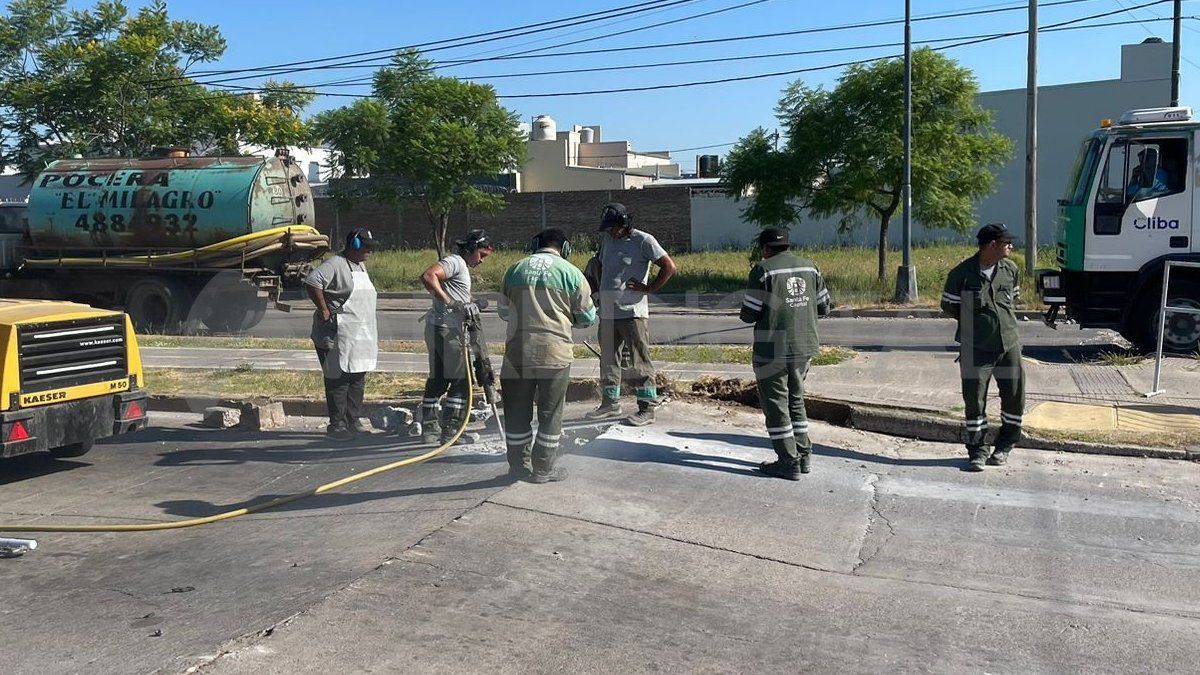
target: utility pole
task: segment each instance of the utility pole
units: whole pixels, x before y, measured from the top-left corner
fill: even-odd
[[[1037,212],[1037,126],[1038,104],[1037,73],[1038,20],[1037,0],[1029,0],[1027,73],[1026,146],[1025,205],[1025,273],[1028,280],[1034,279],[1036,275],[1038,243]]]
[[[912,203],[911,167],[912,153],[911,143],[912,129],[912,55],[911,32],[911,0],[905,0],[904,43],[904,122],[903,129],[902,230],[903,260],[897,274],[895,301],[902,304],[914,303],[918,298],[916,270],[912,263],[912,225],[911,221]]]
[[[1173,34],[1172,45],[1172,60],[1170,106],[1179,106],[1180,67],[1181,51],[1181,26],[1182,0],[1174,0]]]

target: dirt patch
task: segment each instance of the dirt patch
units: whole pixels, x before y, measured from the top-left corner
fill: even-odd
[[[716,400],[733,402],[752,407],[759,408],[759,398],[756,384],[742,379],[709,377],[704,377],[691,384],[689,393],[694,396]]]

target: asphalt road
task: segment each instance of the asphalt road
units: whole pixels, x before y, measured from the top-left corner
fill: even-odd
[[[246,673],[338,672],[1182,672],[1200,662],[1200,487],[1200,464],[1169,461],[1020,451],[1008,467],[964,474],[960,447],[890,438],[813,423],[814,471],[798,483],[758,477],[751,467],[772,455],[755,411],[679,403],[665,408],[657,425],[641,430],[616,427],[592,443],[568,441],[570,480],[543,486],[505,482],[499,448],[483,444],[269,512],[200,528],[141,534],[41,534],[39,549],[20,558],[0,559],[0,649],[6,672],[181,672]],[[83,458],[64,462],[35,458],[0,463],[0,522],[152,522],[207,514],[290,493],[413,453],[389,448],[384,440],[331,447],[311,420],[270,434],[204,430],[189,425],[196,418],[154,414],[151,429],[127,440],[105,442]]]
[[[951,319],[832,318],[820,320],[819,329],[822,343],[865,349],[941,350],[953,345],[954,323]],[[705,313],[701,314],[664,314],[651,316],[650,327],[653,342],[660,344],[749,344],[751,337],[749,327],[732,314]],[[1054,330],[1037,321],[1022,321],[1020,330],[1024,346],[1072,346],[1101,344],[1110,345],[1117,339],[1114,333],[1067,326]],[[311,313],[298,310],[291,313],[272,311],[249,334],[260,337],[308,337],[311,329]],[[378,312],[380,339],[423,340],[424,324],[419,321],[424,312],[405,310]],[[494,312],[484,312],[485,330],[490,341],[503,340],[503,323]],[[596,327],[576,332],[576,342],[596,339]]]

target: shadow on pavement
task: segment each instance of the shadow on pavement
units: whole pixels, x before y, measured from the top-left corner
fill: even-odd
[[[947,467],[960,468],[965,460],[956,458],[900,459],[818,444],[813,445],[813,455],[898,466]],[[713,441],[741,447],[758,447],[771,451],[769,439],[764,436],[754,436],[742,434],[670,432],[670,436],[705,441]],[[739,462],[743,460],[724,460]]]
[[[506,473],[488,479],[453,485],[409,488],[381,491],[357,492],[333,492],[308,497],[268,510],[265,514],[316,510],[360,504],[373,501],[422,495],[442,494],[507,487],[514,482]],[[160,502],[155,505],[167,514],[191,518],[202,517],[261,504],[288,495],[284,494],[259,495],[247,500],[225,504],[214,503],[201,500],[176,500]]]
[[[286,464],[319,461],[353,461],[367,459],[385,459],[389,453],[423,450],[430,447],[394,435],[380,434],[359,437],[351,441],[338,442],[328,439],[323,432],[217,432],[213,430],[198,430],[158,428],[137,437],[138,441],[172,444],[201,444],[205,446],[163,451],[155,466],[225,465],[255,462],[266,462]],[[220,447],[213,447],[218,439],[226,443]],[[212,433],[223,434],[218,437]]]
[[[56,459],[48,453],[33,453],[6,459],[0,459],[0,485],[4,485],[34,478],[91,466],[89,462]]]

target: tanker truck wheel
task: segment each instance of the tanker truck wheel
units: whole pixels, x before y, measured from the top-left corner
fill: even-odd
[[[192,303],[192,296],[185,286],[176,281],[160,277],[148,277],[139,280],[130,288],[125,297],[125,309],[129,314],[138,333],[154,333],[171,334],[178,333],[186,320]]]
[[[203,321],[206,327],[213,332],[222,333],[237,333],[249,330],[261,322],[265,315],[267,308],[267,300],[263,298],[253,297],[234,301],[224,305],[213,307]]]

